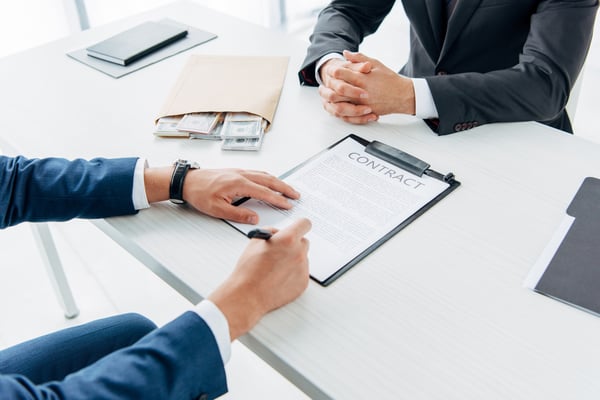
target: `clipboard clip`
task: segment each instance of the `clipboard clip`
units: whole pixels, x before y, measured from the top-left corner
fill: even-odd
[[[422,160],[398,149],[378,141],[371,141],[365,148],[366,153],[373,155],[420,177],[424,174],[429,176],[446,182],[451,182],[454,178],[454,173],[449,173],[444,175],[431,169],[429,164]]]

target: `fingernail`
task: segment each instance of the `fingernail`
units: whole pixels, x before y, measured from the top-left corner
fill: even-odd
[[[365,110],[365,114],[368,114],[372,112],[373,111],[369,108],[368,108],[366,109]]]
[[[376,121],[377,119],[377,117],[375,116],[371,116],[373,117],[369,117],[368,121],[371,122]]]
[[[361,98],[365,99],[369,97],[367,93],[363,93],[360,95],[360,99]]]
[[[257,224],[258,222],[258,216],[254,215],[247,217],[247,223],[252,224]]]

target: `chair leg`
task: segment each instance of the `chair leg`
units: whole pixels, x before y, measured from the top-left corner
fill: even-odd
[[[85,0],[75,0],[75,4],[79,20],[80,26],[82,31],[90,28],[89,20],[86,7],[85,4]]]
[[[41,255],[45,265],[51,282],[60,304],[63,309],[65,317],[69,319],[74,318],[80,313],[74,299],[55,246],[53,238],[47,223],[35,223],[31,225],[33,233]]]
[[[77,32],[86,30],[90,28],[90,26],[85,0],[62,0],[67,20],[69,27],[73,32]]]

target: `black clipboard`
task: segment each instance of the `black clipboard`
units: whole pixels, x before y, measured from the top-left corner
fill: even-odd
[[[411,223],[454,190],[460,185],[452,173],[442,174],[430,168],[430,164],[396,148],[377,141],[369,141],[353,134],[349,134],[325,149],[280,176],[280,180],[290,176],[315,159],[347,140],[353,140],[365,147],[365,152],[379,159],[387,162],[403,170],[419,177],[425,175],[444,182],[448,187],[396,226],[339,268],[325,279],[317,279],[311,273],[311,278],[323,286],[328,286],[347,271],[357,264],[368,255]],[[250,198],[242,198],[233,204],[238,205],[245,203]],[[237,226],[231,225],[242,233],[246,233]]]

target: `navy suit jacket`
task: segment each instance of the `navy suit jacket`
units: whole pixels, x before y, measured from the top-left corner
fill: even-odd
[[[175,399],[216,398],[227,391],[224,367],[217,344],[211,330],[197,314],[188,312],[163,327],[152,332],[135,344],[105,357],[88,367],[70,375],[62,381],[36,385],[22,376],[0,376],[0,399]],[[80,160],[69,161],[56,158],[30,160],[23,157],[12,158],[0,156],[0,224],[1,228],[27,221],[55,221],[76,218],[96,218],[136,213],[132,201],[133,176],[136,162],[136,158]]]
[[[216,341],[211,331],[202,318],[192,312],[188,312],[163,327],[155,330],[133,345],[110,354],[90,366],[68,376],[62,381],[36,385],[23,376],[13,375],[0,375],[0,398],[13,400],[54,399],[123,400],[154,399],[161,400],[214,399],[227,391],[225,372]]]
[[[132,198],[133,176],[137,158],[107,159],[98,158],[88,161],[79,159],[72,161],[58,158],[28,159],[20,156],[15,158],[0,156],[0,229],[23,222],[62,221],[74,218],[98,218],[135,213]]]
[[[444,0],[401,0],[411,25],[409,59],[399,73],[411,77],[422,77],[427,79],[440,119],[426,121],[431,128],[439,134],[447,134],[491,122],[538,121],[568,132],[573,132],[565,108],[571,89],[583,65],[591,41],[598,0],[459,0],[451,19],[446,23]],[[394,4],[395,0],[335,0],[321,12],[299,75],[302,84],[316,85],[314,65],[325,54],[346,50],[357,51],[363,37],[375,32]],[[394,51],[392,41],[389,51]]]

